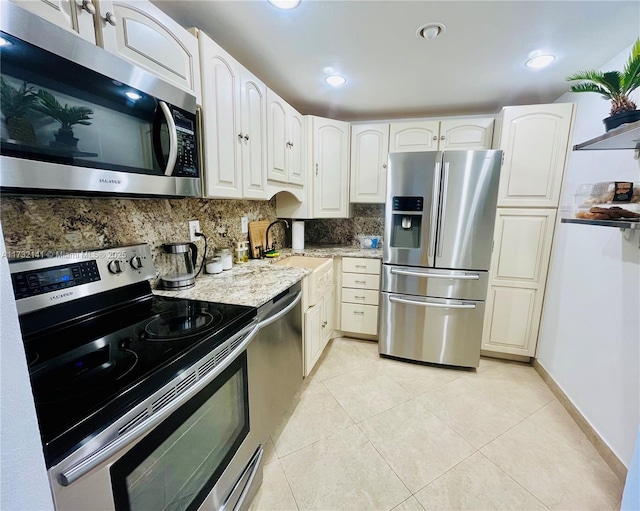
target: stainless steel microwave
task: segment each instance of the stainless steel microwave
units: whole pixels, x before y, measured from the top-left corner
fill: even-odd
[[[192,94],[163,81],[152,74],[9,2],[2,1],[0,8],[0,70],[2,74],[0,184],[3,193],[22,193],[135,196],[201,196],[196,99]]]

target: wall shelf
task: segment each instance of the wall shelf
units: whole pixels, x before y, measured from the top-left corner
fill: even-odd
[[[560,223],[568,223],[588,225],[604,226],[609,227],[614,227],[622,229],[640,229],[640,222],[636,221],[628,220],[595,220],[575,218],[562,218]]]
[[[581,143],[574,146],[573,150],[614,150],[627,149],[640,150],[640,121],[627,124],[606,133],[600,136]]]

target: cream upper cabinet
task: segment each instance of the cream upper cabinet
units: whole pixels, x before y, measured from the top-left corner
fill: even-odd
[[[312,116],[310,122],[312,137],[313,207],[313,218],[344,218],[348,217],[349,194],[348,190],[349,180],[348,168],[349,162],[349,123]]]
[[[484,325],[482,350],[533,357],[535,353],[538,332],[552,244],[556,215],[556,209],[498,208],[495,227],[493,251],[489,278],[490,282],[487,299]]]
[[[494,123],[494,118],[473,118],[468,119],[443,120],[440,124],[438,150],[461,150],[484,149],[491,149]]]
[[[389,123],[377,123],[373,124],[351,125],[351,154],[350,177],[350,203],[384,203],[386,191],[387,162],[389,150]]]
[[[414,152],[418,151],[487,149],[491,149],[494,122],[494,118],[475,118],[463,119],[457,118],[446,120],[431,120],[391,123],[390,128],[389,152]]]
[[[120,56],[173,84],[194,94],[200,105],[200,72],[198,54],[198,42],[196,37],[148,1],[140,0],[100,0],[103,47],[107,50]]]
[[[268,162],[267,167],[267,179],[271,181],[285,184],[304,185],[304,145],[305,141],[304,124],[304,118],[285,101],[268,88],[267,93],[267,142],[268,146],[267,153]]]
[[[244,198],[259,199],[269,199],[266,188],[266,175],[267,161],[266,146],[267,122],[266,85],[243,67],[240,73],[241,83],[240,87],[241,131],[239,140],[241,147],[241,157],[243,192]]]
[[[204,164],[204,193],[205,197],[239,198],[243,196],[241,167],[242,147],[244,140],[240,124],[240,90],[242,66],[223,49],[204,33],[199,32],[198,37],[202,70],[203,144]]]
[[[567,103],[550,104],[505,107],[497,119],[494,140],[494,147],[505,151],[499,186],[498,206],[513,207],[558,207],[563,174],[568,153],[575,104]]]
[[[78,33],[81,37],[95,44],[96,42],[96,24],[100,25],[100,20],[95,2],[87,1],[83,2],[74,0],[9,0],[13,3],[59,26]]]
[[[390,124],[389,152],[411,152],[437,150],[439,133],[439,121],[413,121],[409,122],[395,122]]]

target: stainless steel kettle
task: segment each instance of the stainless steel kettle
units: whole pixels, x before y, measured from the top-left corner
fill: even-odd
[[[191,242],[168,243],[161,245],[164,255],[163,267],[169,269],[168,272],[160,277],[160,284],[164,289],[171,290],[179,290],[191,287],[195,285],[196,271],[196,265],[198,253],[197,246]]]

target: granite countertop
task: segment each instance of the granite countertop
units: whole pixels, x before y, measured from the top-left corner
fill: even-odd
[[[325,258],[344,257],[382,258],[382,249],[361,249],[357,247],[331,246],[310,246],[300,253],[293,254],[292,249],[280,249],[280,257],[271,259],[256,259],[240,265],[234,265],[232,269],[218,274],[203,274],[197,278],[195,286],[189,289],[178,291],[153,290],[154,294],[171,297],[260,307],[311,273],[311,269],[305,268],[275,265],[274,262],[284,259],[292,255],[299,255],[307,257],[321,257]]]

